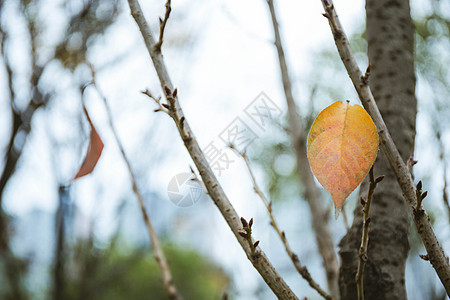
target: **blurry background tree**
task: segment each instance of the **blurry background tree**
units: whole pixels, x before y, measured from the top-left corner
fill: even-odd
[[[176,285],[185,299],[220,299],[225,291],[236,299],[272,299],[273,295],[246,261],[213,205],[206,200],[191,208],[181,209],[164,200],[168,180],[178,173],[188,171],[189,160],[169,120],[153,114],[151,104],[140,100],[138,92],[148,86],[157,92],[158,84],[126,4],[122,1],[2,0],[0,4],[0,41],[1,59],[0,84],[0,140],[4,158],[1,165],[0,190],[0,299],[164,299],[166,294],[160,279],[160,274],[149,250],[148,239],[121,160],[105,118],[104,109],[95,92],[88,86],[85,91],[86,105],[94,112],[93,118],[105,143],[105,151],[96,172],[71,188],[66,188],[80,162],[86,146],[88,127],[83,120],[81,91],[91,79],[87,62],[92,63],[98,75],[98,81],[110,101],[122,140],[138,176],[150,213],[163,240]],[[266,4],[255,0],[246,4],[221,2],[204,4],[199,1],[181,1],[175,4],[166,34],[164,52],[170,69],[187,104],[183,105],[204,147],[216,135],[263,89],[271,98],[284,107],[275,50],[269,41],[273,40]],[[449,58],[449,5],[444,1],[418,1],[412,1],[416,33],[416,62],[418,110],[415,155],[419,162],[414,171],[430,192],[425,204],[445,249],[449,252],[448,166],[449,130]],[[294,90],[308,128],[317,112],[336,99],[357,99],[334,47],[319,3],[300,12],[303,3],[292,4],[276,2],[289,64],[294,74]],[[274,210],[301,260],[324,288],[326,282],[308,211],[302,196],[304,187],[298,184],[294,153],[285,130],[287,122],[283,119],[249,148],[249,156],[259,162],[258,177],[270,193]],[[239,188],[235,187],[237,178],[246,178],[245,170],[239,168],[221,177],[241,215],[256,217],[255,234],[289,284],[301,296],[318,299],[317,294],[298,278],[270,228],[266,214],[253,197],[249,180]],[[430,266],[417,256],[425,251],[412,227],[409,236],[411,248],[406,265],[406,288],[410,299],[445,299],[445,293]],[[347,15],[344,3],[336,2],[343,19],[355,17],[348,29],[352,34],[351,44],[362,67],[368,64],[366,34],[362,29],[364,16],[362,5]],[[298,35],[299,19],[312,22],[309,18],[293,15],[295,11],[311,15],[320,24],[324,43],[313,42],[309,53],[299,52],[309,37]],[[164,0],[143,4],[156,32],[158,17],[164,14]],[[343,221],[330,221],[335,246],[346,232]],[[355,194],[348,202],[346,212],[352,211],[356,202]]]

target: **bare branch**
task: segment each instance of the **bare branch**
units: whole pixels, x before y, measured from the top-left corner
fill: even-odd
[[[280,230],[277,222],[273,214],[271,202],[269,202],[260,188],[256,181],[256,179],[251,168],[249,160],[245,153],[239,153],[245,162],[250,176],[253,184],[254,191],[259,197],[262,201],[268,212],[271,221],[270,223],[280,238],[293,264],[300,275],[308,282],[310,286],[314,289],[324,298],[328,300],[334,299],[329,295],[328,295],[312,277],[306,267],[302,265],[298,257],[292,250],[290,246],[286,237],[285,232]],[[237,150],[231,143],[230,148]]]
[[[112,113],[108,104],[106,98],[97,85],[95,79],[95,72],[91,64],[90,66],[92,74],[92,84],[95,88],[103,101],[107,112],[109,125],[111,129],[123,159],[127,167],[131,181],[133,191],[137,198],[139,203],[143,218],[147,227],[149,234],[156,261],[161,271],[162,275],[163,283],[171,300],[181,300],[183,299],[178,293],[173,281],[169,266],[166,258],[162,249],[158,235],[154,229],[146,210],[142,194],[139,190],[131,165],[128,159],[113,122]]]
[[[450,268],[449,261],[436,236],[427,213],[422,209],[416,210],[417,201],[414,183],[408,168],[402,159],[398,151],[377,106],[369,85],[362,80],[364,77],[356,62],[347,38],[338,18],[333,4],[331,0],[321,0],[325,10],[324,16],[328,19],[337,49],[363,105],[372,118],[378,130],[381,142],[381,147],[397,179],[409,208],[409,211],[412,217],[427,251],[427,254],[448,295],[450,295]]]
[[[436,128],[436,137],[438,141],[439,146],[440,158],[443,164],[443,179],[444,183],[442,191],[443,195],[443,201],[447,209],[449,221],[450,221],[450,208],[448,196],[447,191],[448,184],[447,175],[447,163],[445,159],[445,146],[442,140],[441,135],[441,130],[438,128]]]
[[[327,208],[323,206],[324,200],[310,170],[306,152],[306,132],[304,123],[297,111],[297,109],[293,95],[291,82],[284,52],[273,0],[267,1],[269,7],[275,36],[275,45],[277,50],[284,91],[288,109],[289,133],[290,133],[292,145],[296,153],[297,167],[300,179],[305,191],[304,196],[310,208],[312,219],[312,226],[315,233],[319,251],[322,257],[327,277],[328,287],[333,298],[340,299],[338,280],[338,263],[332,235],[328,226],[327,215]]]
[[[346,229],[346,231],[349,231],[350,227],[349,226],[348,220],[345,208],[343,206],[342,211],[342,212],[344,223],[344,225]]]
[[[363,226],[361,242],[358,255],[359,255],[358,267],[357,272],[355,278],[357,288],[358,300],[364,300],[364,294],[363,281],[364,271],[365,265],[368,259],[367,253],[367,249],[369,237],[370,216],[369,215],[371,203],[373,198],[373,194],[377,184],[383,180],[384,176],[380,176],[375,179],[374,174],[373,165],[369,172],[369,188],[366,201],[361,197],[361,203],[363,207]]]
[[[150,98],[154,100],[154,101],[158,106],[160,108],[155,109],[154,112],[158,112],[160,111],[165,113],[169,115],[169,112],[167,104],[161,103],[161,98],[160,96],[158,97],[153,96],[149,90],[147,88],[146,90],[142,92],[142,93],[146,95]]]
[[[206,159],[186,119],[180,105],[171,81],[161,54],[154,49],[155,40],[137,0],[128,0],[132,15],[140,29],[150,56],[160,81],[161,86],[169,103],[171,116],[174,121],[187,149],[199,172],[211,198],[217,206],[250,261],[274,293],[280,299],[298,299],[297,297],[283,279],[270,262],[264,252],[260,250],[259,255],[255,258],[247,241],[239,233],[242,227],[239,217],[223,190]]]
[[[165,27],[170,15],[171,11],[171,0],[167,0],[165,7],[166,9],[164,19],[159,18],[160,24],[160,29],[159,38],[154,47],[156,52],[161,52],[161,47],[163,43],[163,39]]]

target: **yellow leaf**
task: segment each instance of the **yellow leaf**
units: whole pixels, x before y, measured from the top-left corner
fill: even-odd
[[[307,144],[307,153],[309,162],[313,173],[324,188],[331,194],[336,210],[336,217],[343,206],[346,199],[351,193],[363,180],[369,171],[375,160],[377,155],[379,139],[376,128],[371,118],[365,110],[360,105],[352,105],[338,101],[324,109],[316,118],[309,132]]]

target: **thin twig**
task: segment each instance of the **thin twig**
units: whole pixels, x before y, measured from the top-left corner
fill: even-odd
[[[154,110],[154,112],[158,112],[160,111],[165,113],[169,115],[169,108],[167,104],[161,103],[161,98],[160,96],[158,97],[153,96],[149,90],[147,88],[146,90],[142,92],[142,93],[146,95],[150,98],[154,100],[154,101],[158,106],[158,108]]]
[[[417,185],[416,186],[416,199],[417,205],[416,203],[415,211],[420,212],[422,209],[422,203],[424,199],[427,195],[428,193],[427,191],[423,192],[422,187],[422,181],[419,181]]]
[[[94,69],[90,65],[92,74],[92,84],[103,101],[107,112],[108,120],[110,127],[123,159],[127,167],[131,181],[133,191],[137,198],[139,203],[143,218],[147,227],[155,257],[162,274],[163,283],[171,300],[181,300],[183,299],[178,293],[173,281],[169,266],[165,256],[158,236],[153,226],[146,210],[142,194],[139,190],[131,165],[128,159],[113,122],[112,113],[105,96],[96,84]]]
[[[345,227],[347,232],[348,232],[350,228],[349,225],[347,216],[345,208],[343,206],[342,211],[342,212],[344,224]]]
[[[443,195],[443,201],[447,209],[449,221],[450,221],[450,208],[448,196],[447,191],[448,184],[447,175],[447,163],[445,159],[445,146],[442,140],[441,136],[441,132],[439,128],[436,129],[436,136],[439,145],[440,159],[442,161],[443,167],[443,179],[444,183],[442,191]]]
[[[253,188],[255,192],[259,197],[262,201],[268,212],[271,221],[270,223],[280,238],[284,246],[286,251],[299,274],[308,282],[310,286],[314,289],[324,298],[328,300],[334,299],[330,295],[325,292],[320,286],[312,277],[309,272],[306,266],[302,266],[302,265],[298,257],[292,250],[289,244],[284,231],[281,231],[275,218],[273,214],[271,202],[267,199],[257,183],[256,179],[250,165],[249,159],[245,153],[238,152],[245,162],[246,165],[253,184]],[[229,147],[237,151],[237,150],[231,143]]]
[[[256,248],[258,247],[260,241],[253,242],[252,235],[252,231],[253,219],[252,217],[248,223],[245,218],[241,217],[241,221],[243,228],[243,229],[238,231],[239,234],[244,238],[245,238],[251,250],[251,252],[253,259],[257,259],[259,254],[259,253]]]
[[[167,0],[165,7],[166,8],[165,13],[164,19],[159,18],[160,23],[160,27],[159,38],[154,47],[156,52],[161,52],[161,48],[163,43],[163,39],[165,27],[170,15],[171,11],[171,0]]]
[[[406,165],[412,177],[413,175],[413,169],[414,165],[418,163],[418,161],[414,159],[414,153],[412,153],[408,159]]]
[[[275,38],[275,44],[278,56],[281,75],[288,111],[289,131],[291,138],[291,142],[296,154],[297,166],[299,177],[304,188],[304,197],[310,208],[312,225],[317,242],[319,252],[322,257],[324,266],[326,273],[328,287],[333,298],[337,300],[340,299],[339,286],[338,282],[339,268],[336,252],[327,217],[327,208],[323,206],[324,201],[322,194],[314,179],[309,166],[306,151],[306,135],[305,124],[297,110],[292,90],[292,82],[290,77],[282,42],[277,18],[274,6],[273,0],[268,0],[267,3],[269,7]]]
[[[361,242],[358,255],[359,256],[358,267],[357,272],[355,278],[357,288],[358,300],[364,300],[363,278],[365,265],[368,258],[367,254],[367,250],[369,235],[370,218],[369,213],[374,191],[378,183],[382,181],[385,175],[380,176],[375,179],[374,176],[373,165],[369,172],[369,187],[367,197],[366,201],[361,196],[361,203],[363,207],[363,228]]]
[[[263,251],[259,249],[258,257],[254,258],[251,248],[245,239],[238,232],[242,227],[239,217],[231,203],[224,192],[199,145],[179,104],[177,96],[161,54],[154,49],[155,40],[137,0],[128,0],[131,13],[137,24],[141,32],[148,51],[156,71],[162,88],[165,93],[168,102],[170,114],[176,125],[182,139],[199,172],[211,198],[216,205],[252,264],[270,288],[279,299],[298,299],[291,289],[270,262]]]
[[[363,105],[372,118],[377,128],[381,142],[381,147],[395,175],[400,186],[417,229],[426,249],[431,263],[446,290],[447,294],[450,295],[450,268],[449,261],[435,234],[428,215],[422,208],[416,209],[417,204],[416,189],[412,178],[408,168],[400,155],[381,115],[369,86],[363,79],[364,77],[358,66],[343,29],[340,23],[331,0],[321,0],[325,10],[324,16],[328,19],[338,52]]]

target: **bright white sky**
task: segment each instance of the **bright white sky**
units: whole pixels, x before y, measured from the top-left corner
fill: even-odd
[[[272,29],[265,1],[254,0],[250,1],[174,1],[171,18],[166,29],[167,44],[164,49],[165,59],[174,83],[178,87],[181,103],[189,121],[202,145],[207,146],[262,90],[284,110],[284,104],[275,49],[271,43]],[[183,171],[191,161],[178,138],[170,120],[161,114],[151,112],[156,106],[138,92],[147,87],[158,96],[160,93],[154,70],[135,24],[127,9],[108,32],[102,42],[89,51],[89,58],[99,70],[97,74],[97,82],[107,97],[116,118],[115,122],[126,149],[135,149],[141,141],[140,134],[157,125],[161,132],[157,145],[165,149],[168,140],[174,141],[170,151],[174,151],[177,155],[164,162],[164,167],[157,171],[159,183],[164,187],[177,170]],[[45,170],[49,168],[48,137],[44,136],[49,129],[58,141],[67,140],[71,134],[77,136],[79,129],[68,122],[66,112],[77,118],[73,110],[80,106],[75,99],[63,105],[56,103],[46,112],[37,113],[30,142],[35,150],[26,161],[36,166],[30,171],[27,167],[27,174],[22,174],[30,184],[27,189],[17,189],[12,182],[8,189],[14,193],[14,201],[7,195],[5,204],[8,211],[20,214],[35,206],[49,211],[55,209],[56,199],[47,193],[44,182],[53,185],[54,178],[47,178]],[[321,16],[322,10],[320,1],[311,1],[306,4],[299,1],[277,3],[278,14],[293,79],[295,93],[300,102],[309,94],[301,82],[315,66],[310,63],[315,51],[331,44],[332,40],[326,20]],[[88,108],[107,146],[95,172],[91,177],[105,178],[114,169],[114,177],[125,176],[122,163],[115,158],[117,151],[106,123],[104,108],[95,91],[88,91]],[[350,33],[355,26],[363,22],[363,2],[356,5],[354,1],[335,1],[343,23]],[[58,78],[48,76],[47,81],[58,80],[58,92],[64,93],[64,98],[76,98],[70,86],[74,83],[69,74],[61,72],[57,63],[47,67],[58,74]],[[143,1],[142,5],[148,19],[156,22],[158,16],[163,14],[164,7],[160,3]],[[79,161],[61,164],[57,162],[63,181],[68,182]],[[193,40],[190,52],[176,46],[176,39],[186,35]],[[75,184],[84,190],[96,181],[87,176]],[[76,69],[76,77],[87,78],[87,69]],[[86,199],[86,211],[90,211],[90,200]],[[332,84],[332,79],[323,78],[325,82]],[[63,157],[55,159],[64,161]]]

